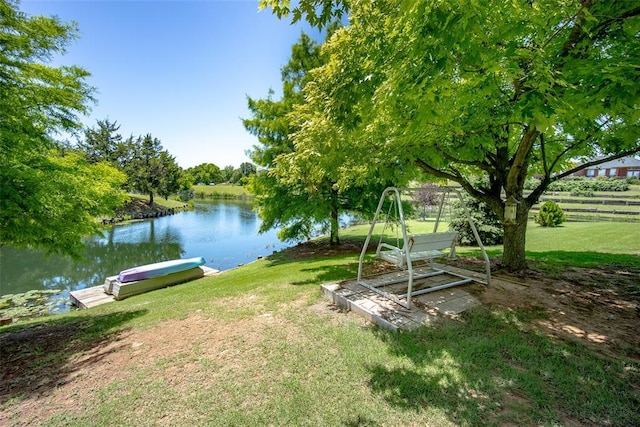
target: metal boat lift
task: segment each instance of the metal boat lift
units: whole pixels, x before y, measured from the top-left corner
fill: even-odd
[[[383,191],[362,250],[359,259],[357,283],[407,308],[411,308],[411,297],[418,295],[468,283],[474,281],[490,286],[491,276],[489,259],[468,209],[458,189],[453,187],[411,188],[403,188],[389,187]],[[482,253],[485,263],[486,279],[473,278],[440,268],[434,268],[433,259],[444,256],[444,250],[448,248],[450,257],[455,258],[456,232],[438,232],[438,227],[441,219],[444,203],[453,195],[457,195],[477,243]],[[376,250],[376,256],[407,270],[408,277],[372,282],[362,277],[362,270],[365,257],[375,226],[379,219],[384,202],[389,199],[397,205],[397,211],[402,232],[402,247],[398,247],[382,242],[382,236]],[[413,235],[408,235],[402,206],[401,193],[429,192],[442,194],[437,216],[432,233]],[[446,274],[457,276],[458,280],[416,291],[412,290],[414,281],[447,273]],[[407,281],[407,290],[404,298],[380,288],[390,285],[404,282]],[[430,269],[427,273],[414,274],[414,261],[429,260]]]

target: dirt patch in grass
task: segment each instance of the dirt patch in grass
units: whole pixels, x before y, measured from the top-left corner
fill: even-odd
[[[208,354],[224,369],[242,369],[237,362],[248,357],[266,328],[287,328],[282,318],[266,313],[232,323],[209,319],[196,312],[184,319],[167,321],[147,330],[99,330],[101,319],[85,318],[73,323],[48,323],[0,335],[0,425],[39,424],[55,414],[81,414],[89,409],[85,407],[111,384],[129,379],[146,366],[167,362],[166,369],[153,369],[168,387],[178,390],[190,387],[199,381],[216,381],[213,377],[206,379],[195,355]],[[640,360],[640,270],[607,265],[600,268],[583,268],[567,267],[564,271],[550,275],[532,263],[532,269],[524,276],[515,276],[499,270],[494,260],[494,277],[512,285],[487,287],[476,285],[465,287],[490,308],[515,310],[531,313],[531,324],[540,331],[563,340],[578,340],[602,355]],[[316,242],[305,243],[278,253],[274,257],[281,260],[300,260],[311,257],[359,254],[362,245],[356,241],[344,241],[342,245],[332,246]],[[320,315],[347,316],[326,303],[296,307]],[[475,259],[461,257],[453,263],[458,267],[482,271],[482,265]],[[77,339],[79,333],[97,329],[96,339]],[[386,268],[375,262],[369,268],[374,270]],[[296,340],[296,333],[292,330],[290,339]],[[174,360],[182,360],[178,369]],[[117,323],[118,319],[105,319]]]
[[[607,265],[597,268],[584,268],[568,266],[560,272],[546,273],[537,262],[529,262],[530,270],[522,275],[514,275],[498,268],[498,260],[492,260],[493,278],[514,285],[486,287],[477,285],[468,287],[487,307],[526,311],[532,314],[533,323],[542,331],[563,339],[575,339],[587,345],[595,351],[609,356],[630,358],[640,360],[640,268],[622,267]],[[459,267],[482,272],[483,265],[480,260],[462,257],[451,263]]]

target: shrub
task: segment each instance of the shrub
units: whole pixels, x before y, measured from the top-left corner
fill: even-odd
[[[589,191],[593,192],[614,191],[626,191],[630,188],[627,180],[623,179],[603,177],[599,177],[587,180],[581,177],[574,177],[576,178],[565,179],[553,182],[548,186],[548,191],[569,192],[584,192]]]
[[[571,196],[584,197],[595,197],[595,193],[593,191],[587,190],[575,190],[570,193]]]
[[[542,205],[538,214],[534,216],[536,222],[542,226],[547,227],[553,227],[559,225],[563,223],[565,219],[564,213],[560,207],[556,202],[552,201],[545,201]]]
[[[481,240],[484,245],[495,245],[503,243],[504,233],[504,229],[498,217],[486,204],[475,199],[463,192],[462,196],[472,218]],[[468,221],[467,217],[460,203],[457,200],[453,205],[454,209],[449,227],[459,233],[459,244],[463,246],[471,246],[476,245],[476,240]]]
[[[187,202],[195,198],[195,193],[193,189],[184,189],[178,192],[178,200],[185,202]]]
[[[440,204],[444,193],[437,193],[429,191],[415,191],[412,195],[413,204],[412,209],[415,212],[421,212],[423,221],[426,217],[426,213],[434,211]],[[439,185],[434,183],[427,183],[422,185],[418,188],[431,189],[435,189],[439,188]]]
[[[524,189],[527,190],[532,190],[537,187],[540,183],[540,180],[536,178],[531,177],[526,180],[524,184]]]

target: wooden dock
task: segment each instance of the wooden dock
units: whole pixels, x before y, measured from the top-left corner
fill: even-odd
[[[115,296],[105,293],[103,285],[91,287],[70,292],[71,303],[79,308],[86,309],[110,302],[115,301]]]
[[[71,303],[80,308],[85,309],[111,302],[116,300],[114,296],[106,293],[104,285],[91,287],[70,292]],[[204,270],[204,278],[218,273],[221,271],[204,266],[199,267]]]

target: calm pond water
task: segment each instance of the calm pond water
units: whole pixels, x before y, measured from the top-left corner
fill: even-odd
[[[69,310],[69,291],[103,284],[106,277],[118,274],[121,270],[135,266],[177,258],[204,257],[207,266],[220,270],[226,270],[255,260],[260,256],[266,256],[291,245],[278,240],[275,229],[263,234],[257,234],[261,223],[250,203],[234,202],[197,202],[194,210],[168,216],[125,225],[116,225],[102,237],[96,236],[87,239],[82,261],[75,261],[67,257],[55,256],[46,257],[41,251],[0,247],[0,295],[21,293],[36,289],[62,291],[53,296],[54,302],[52,311],[57,312]]]

